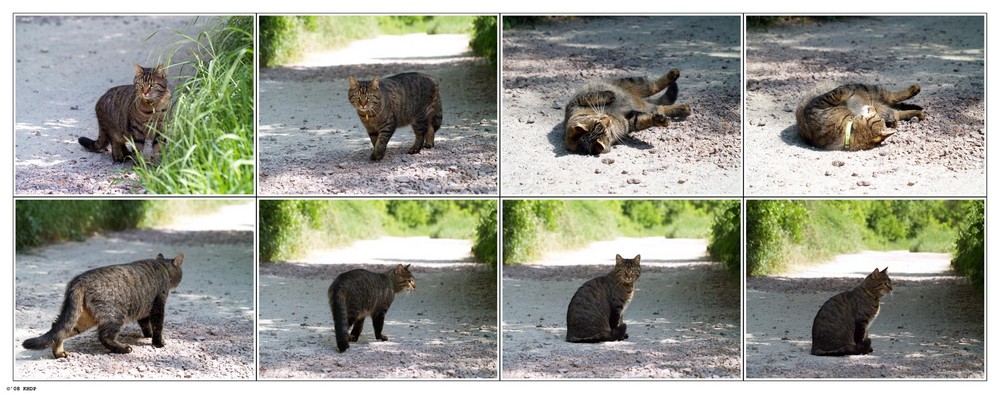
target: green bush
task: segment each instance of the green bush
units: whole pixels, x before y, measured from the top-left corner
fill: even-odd
[[[497,66],[497,16],[477,16],[473,21],[473,29],[470,44],[474,54],[490,61],[491,65]]]
[[[495,202],[491,201],[492,204],[487,208],[481,209],[472,249],[473,254],[477,261],[487,264],[495,268],[497,265],[497,222],[498,224],[497,206]]]
[[[714,209],[714,217],[712,223],[710,240],[707,248],[710,255],[715,260],[722,262],[733,277],[740,277],[741,224],[740,226],[741,216],[740,201],[727,200],[721,202],[721,205]]]
[[[980,286],[984,285],[985,275],[985,247],[984,228],[985,222],[984,201],[979,200],[975,201],[967,201],[965,209],[965,215],[958,226],[958,233],[955,239],[954,257],[951,262],[952,267],[960,274],[969,277],[972,282]]]
[[[747,226],[746,244],[747,252],[747,275],[756,276],[781,272],[786,262],[786,243],[790,240],[794,242],[801,242],[803,235],[803,228],[808,219],[808,214],[800,204],[794,201],[766,200],[749,200],[747,204],[746,222]]]
[[[197,37],[181,36],[176,48],[197,47],[191,61],[173,64],[168,67],[192,66],[196,75],[174,87],[172,113],[164,129],[169,142],[163,149],[163,160],[158,166],[147,163],[140,157],[133,169],[142,185],[148,192],[163,194],[252,194],[254,190],[254,109],[253,18],[249,16],[218,18],[215,25]]]

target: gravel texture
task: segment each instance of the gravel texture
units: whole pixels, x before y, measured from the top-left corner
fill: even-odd
[[[496,68],[472,56],[468,48],[468,35],[414,35],[386,36],[356,42],[341,51],[314,54],[300,65],[261,69],[258,140],[260,168],[258,186],[260,195],[329,194],[371,195],[404,194],[497,194],[497,141]],[[372,148],[368,135],[348,99],[348,76],[367,79],[374,75],[387,76],[410,71],[424,72],[438,79],[442,95],[443,124],[435,139],[435,147],[411,156],[406,152],[415,138],[410,126],[397,129],[387,148],[386,156],[379,162],[369,160]]]
[[[112,163],[110,152],[101,154],[86,151],[77,141],[81,135],[96,140],[98,129],[94,107],[98,99],[111,87],[132,83],[134,75],[133,63],[153,67],[161,53],[180,38],[171,29],[196,37],[210,18],[201,18],[194,24],[195,17],[149,16],[39,16],[25,17],[15,18],[15,88],[14,163],[15,175],[14,194],[19,195],[54,195],[135,194],[146,192],[135,183],[137,179],[128,163]],[[185,70],[171,68],[168,72],[171,88],[177,85],[177,79]],[[144,155],[151,156],[151,145],[147,144]],[[183,61],[183,50],[173,60]],[[149,40],[148,36],[162,29]]]
[[[772,27],[766,30],[750,29],[747,34],[746,60],[747,64],[745,136],[746,168],[746,195],[751,196],[811,195],[816,196],[984,196],[986,192],[984,100],[984,17],[942,16],[848,18],[830,22]],[[924,121],[901,122],[896,133],[877,148],[865,151],[821,151],[811,147],[798,136],[794,112],[806,92],[829,82],[840,83],[857,82],[878,84],[894,90],[901,90],[915,83],[921,85],[921,92],[907,102],[923,106],[928,117]]]
[[[503,50],[502,123],[501,145],[502,153],[501,179],[505,195],[741,195],[740,82],[740,17],[591,17],[562,19],[504,30],[502,41]],[[690,104],[693,115],[664,127],[655,127],[634,133],[600,157],[575,154],[564,150],[564,125],[565,106],[575,90],[590,81],[631,76],[659,77],[674,67],[680,69],[678,103]]]
[[[740,308],[739,281],[727,277],[720,264],[709,261],[705,251],[705,241],[656,238],[623,239],[595,243],[575,252],[550,255],[541,261],[503,268],[503,379],[597,379],[620,378],[631,379],[664,378],[700,379],[705,378],[739,379],[741,375],[740,352]],[[578,288],[589,279],[607,274],[613,267],[615,253],[629,258],[641,253],[641,272],[633,299],[626,310],[624,320],[628,326],[629,338],[625,341],[596,344],[565,343],[566,311],[570,300]]]
[[[253,203],[223,207],[217,214],[195,218],[184,218],[171,226],[96,235],[82,242],[70,242],[43,247],[15,255],[15,328],[13,341],[14,379],[37,380],[119,380],[142,379],[173,380],[251,380],[255,378],[254,324]],[[75,276],[91,268],[155,257],[158,252],[171,259],[180,252],[185,254],[182,283],[172,291],[167,303],[163,335],[166,346],[158,349],[151,346],[151,339],[143,338],[137,324],[131,323],[123,328],[118,340],[131,346],[133,350],[130,354],[111,354],[97,339],[96,328],[65,341],[64,346],[71,356],[54,360],[50,349],[35,351],[22,348],[21,341],[46,333],[59,313],[66,284]]]
[[[387,237],[375,240],[359,241],[346,248],[316,252],[301,261],[262,264],[260,270],[260,290],[261,318],[259,326],[260,356],[260,380],[274,379],[467,378],[496,379],[498,353],[496,303],[496,272],[473,261],[470,255],[471,243],[465,240]],[[362,268],[382,273],[396,264],[409,264],[415,279],[415,290],[397,295],[386,316],[383,333],[390,338],[384,342],[375,340],[371,320],[367,318],[361,337],[343,353],[337,352],[331,312],[326,291],[336,276],[351,269]]]
[[[837,378],[842,379],[919,379],[928,378],[961,379],[985,379],[985,337],[984,292],[950,270],[950,254],[897,252],[869,252],[839,256],[830,263],[800,268],[785,276],[753,278],[747,280],[746,307],[746,378],[753,379]],[[822,357],[810,355],[812,321],[822,304],[835,294],[856,287],[875,267],[886,268],[893,283],[893,294],[883,298],[880,312],[870,329],[874,352],[864,356]]]

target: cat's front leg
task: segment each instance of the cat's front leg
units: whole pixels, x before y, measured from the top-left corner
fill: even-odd
[[[888,101],[890,105],[902,102],[913,97],[918,94],[921,90],[919,84],[915,84],[904,90],[897,92],[890,92],[887,102]]]
[[[138,320],[137,322],[139,325],[142,332],[144,338],[148,338],[152,337],[152,328],[151,328],[149,316]]]
[[[925,120],[926,116],[922,110],[901,110],[899,111],[895,111],[895,116],[898,121],[903,121],[911,119],[915,117],[922,121]]]
[[[387,130],[383,129],[378,132],[378,136],[376,141],[373,147],[373,152],[369,158],[373,161],[379,161],[384,157],[388,141],[394,133],[394,129]]]
[[[122,321],[104,321],[98,327],[98,336],[101,343],[112,352],[121,354],[130,353],[132,350],[130,346],[118,342],[117,337],[122,326]]]
[[[152,343],[154,347],[161,348],[165,346],[165,344],[162,336],[163,326],[165,315],[165,297],[159,296],[154,299],[148,322],[150,326],[152,335]]]
[[[388,337],[382,333],[382,331],[384,325],[385,311],[376,313],[372,316],[374,329],[376,338],[382,341],[387,341]]]

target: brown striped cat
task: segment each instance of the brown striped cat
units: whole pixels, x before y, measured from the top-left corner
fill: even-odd
[[[165,72],[162,65],[151,68],[145,68],[136,64],[134,81],[133,85],[123,85],[111,88],[99,99],[95,107],[99,130],[97,141],[81,136],[78,141],[83,147],[92,152],[104,152],[110,143],[113,162],[117,163],[124,162],[125,158],[135,159],[134,154],[141,155],[146,141],[152,139],[152,163],[158,163],[160,159],[160,143],[165,143],[163,128],[167,112],[170,108],[170,93]],[[126,145],[128,140],[132,140],[138,152],[132,152]]]
[[[921,107],[902,102],[920,93],[920,85],[914,84],[905,90],[893,92],[878,86],[861,84],[845,84],[819,95],[807,97],[797,108],[796,119],[800,136],[813,147],[829,150],[861,150],[874,148],[894,133],[899,121],[913,118],[926,119]]]
[[[858,287],[838,294],[826,301],[815,317],[812,328],[812,345],[811,354],[819,356],[837,356],[870,354],[873,350],[868,329],[880,311],[880,298],[893,290],[891,279],[887,276],[886,268],[881,271],[876,269],[866,277]]]
[[[442,109],[438,82],[432,77],[426,74],[410,72],[384,78],[374,77],[369,81],[357,81],[354,76],[349,76],[349,98],[368,134],[373,147],[370,159],[374,161],[381,160],[384,156],[387,143],[397,128],[411,125],[416,138],[408,153],[413,154],[419,153],[422,148],[433,148],[436,131],[440,128],[442,121]]]
[[[678,69],[673,69],[655,81],[642,77],[633,77],[589,83],[577,91],[567,105],[564,119],[565,135],[565,147],[567,151],[590,155],[598,155],[609,151],[612,145],[630,133],[652,127],[669,125],[671,117],[687,117],[691,112],[687,104],[675,104],[678,93],[677,81],[680,73]],[[656,102],[650,102],[645,99],[665,89],[667,90]]]
[[[627,326],[623,321],[623,314],[632,298],[636,282],[640,275],[640,256],[636,255],[633,259],[623,259],[620,255],[616,255],[616,263],[612,273],[592,279],[583,284],[576,292],[572,298],[567,311],[567,342],[592,343],[611,341],[620,341],[628,338]]]
[[[357,269],[345,272],[337,276],[328,289],[328,300],[333,317],[338,351],[343,352],[350,347],[349,342],[356,342],[361,335],[365,317],[371,316],[376,339],[387,342],[388,338],[382,331],[385,316],[394,299],[396,293],[415,289],[414,277],[409,270],[410,265],[399,265],[381,274],[362,269]],[[348,335],[348,328],[352,329]]]

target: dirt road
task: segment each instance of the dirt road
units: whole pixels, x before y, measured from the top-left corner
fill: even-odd
[[[497,140],[496,69],[468,52],[468,35],[436,35],[414,34],[402,36],[384,36],[356,42],[341,51],[314,54],[299,65],[261,70],[259,91],[259,191],[261,195],[323,194],[376,195],[397,194],[497,194]],[[388,146],[386,156],[379,162],[369,160],[372,148],[368,135],[348,99],[348,76],[367,79],[375,75],[383,77],[409,71],[423,72],[439,79],[443,111],[443,126],[436,135],[434,148],[412,155],[406,153],[414,138],[411,127],[398,128]]]
[[[739,17],[594,17],[559,20],[503,30],[503,117],[501,178],[504,195],[740,195],[742,186],[740,125],[741,109],[740,88],[741,50]],[[693,114],[685,120],[632,133],[626,141],[599,157],[571,154],[564,149],[564,107],[576,89],[589,81],[632,76],[659,77],[673,68],[680,68],[678,103],[690,104]]]
[[[82,242],[70,242],[38,248],[15,256],[15,287],[14,378],[32,380],[77,380],[90,379],[113,380],[144,379],[173,380],[251,380],[255,379],[254,354],[254,298],[253,231],[254,203],[225,206],[217,214],[182,219],[169,226],[97,235]],[[48,330],[59,312],[66,284],[75,276],[91,268],[153,258],[159,253],[172,258],[181,252],[185,254],[182,282],[168,298],[163,334],[167,346],[158,349],[151,346],[150,338],[143,338],[137,324],[131,323],[123,329],[118,339],[134,349],[130,354],[110,354],[97,338],[95,328],[68,340],[64,346],[71,356],[54,360],[50,350],[38,351],[21,348],[21,341],[42,334]]]
[[[315,252],[301,261],[262,264],[260,270],[261,319],[259,327],[261,379],[397,378],[497,378],[496,275],[493,270],[473,261],[470,253],[471,243],[466,240],[388,237],[375,240],[358,241],[346,248]],[[409,264],[415,279],[415,290],[397,295],[386,317],[384,332],[390,339],[384,342],[375,340],[370,318],[366,322],[361,337],[344,353],[337,353],[331,313],[326,294],[330,284],[338,274],[358,267],[383,273],[397,264]]]
[[[985,340],[984,293],[950,270],[950,254],[896,252],[869,252],[839,256],[831,263],[801,268],[786,276],[747,279],[746,308],[747,335],[746,348],[747,378],[837,378],[852,379],[985,378]],[[853,288],[876,267],[886,269],[893,282],[894,292],[883,299],[880,312],[870,329],[874,353],[865,356],[821,357],[810,355],[812,321],[821,305],[835,294]]]
[[[746,60],[747,64],[745,138],[746,194],[752,196],[865,196],[985,196],[984,17],[943,16],[902,17],[846,18],[825,23],[775,27],[764,30],[750,29],[747,34]],[[832,82],[836,84],[854,82],[878,84],[894,90],[901,90],[913,84],[920,84],[921,92],[908,102],[924,107],[928,118],[917,123],[901,122],[896,133],[874,149],[856,152],[815,150],[799,138],[795,122],[795,109],[808,91],[821,84]]]
[[[575,252],[552,254],[541,261],[515,266],[505,266],[503,270],[503,379],[670,378],[740,378],[740,308],[739,281],[727,278],[720,264],[711,262],[705,252],[705,241],[657,238],[622,239],[595,243]],[[641,253],[641,275],[632,301],[625,312],[624,320],[628,326],[629,340],[596,344],[565,343],[567,306],[574,293],[586,280],[609,273],[613,269],[615,253],[629,258]]]
[[[122,16],[114,17],[92,16],[34,16],[16,18],[14,26],[16,38],[15,45],[15,190],[15,195],[58,195],[131,194],[144,193],[144,189],[133,184],[137,177],[130,170],[131,164],[114,164],[109,153],[101,154],[86,151],[77,141],[81,135],[96,140],[98,129],[94,107],[98,99],[111,87],[132,84],[135,73],[132,65],[155,66],[169,46],[181,38],[171,30],[194,36],[204,29],[210,18],[199,18],[196,25],[194,16]],[[179,69],[168,69],[171,87],[176,86]],[[147,146],[145,152],[147,157],[152,153]],[[146,39],[162,28],[153,38]]]

